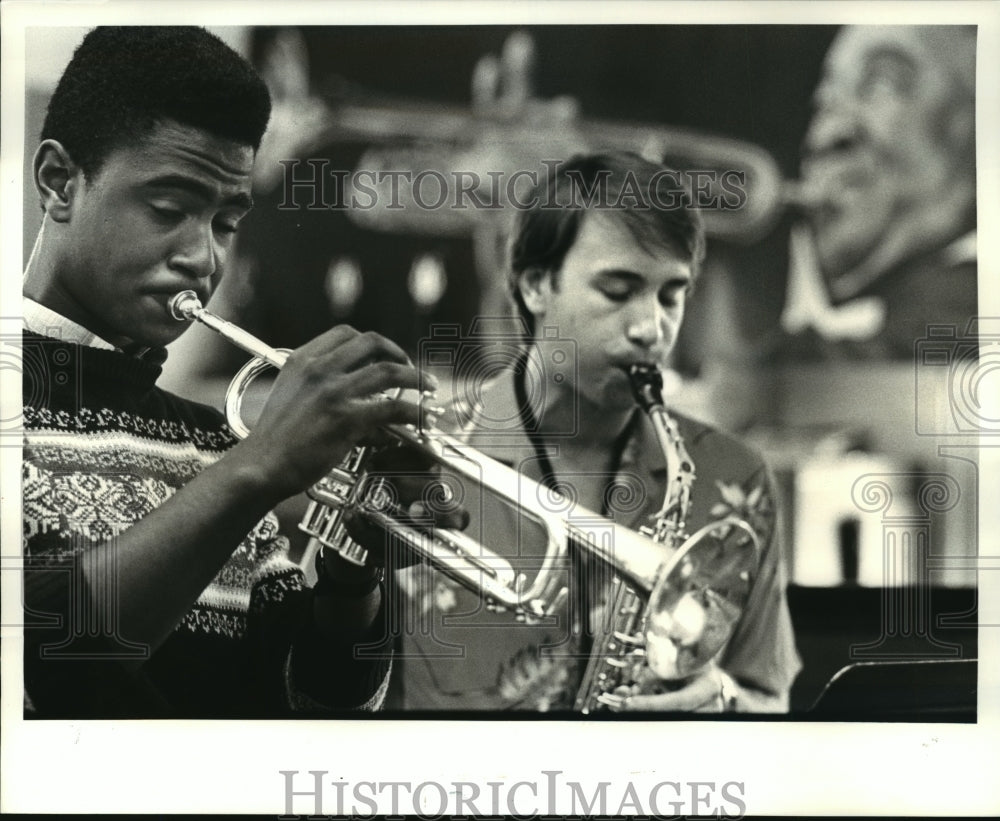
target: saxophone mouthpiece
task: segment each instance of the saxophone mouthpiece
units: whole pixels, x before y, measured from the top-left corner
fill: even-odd
[[[168,302],[168,309],[173,318],[179,321],[192,320],[197,319],[197,312],[203,307],[198,297],[194,291],[190,290],[185,290],[174,295]]]
[[[663,378],[662,373],[657,365],[649,363],[635,363],[630,366],[628,372],[635,400],[643,410],[647,412],[652,408],[663,405],[662,391],[663,387]]]

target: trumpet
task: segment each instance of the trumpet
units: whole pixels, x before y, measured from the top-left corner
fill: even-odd
[[[337,467],[306,492],[311,503],[299,526],[323,547],[333,549],[350,562],[365,564],[368,551],[351,539],[344,525],[344,514],[350,510],[380,527],[419,559],[483,598],[488,606],[511,611],[527,621],[558,614],[569,594],[565,582],[571,550],[582,551],[588,558],[603,564],[647,602],[646,616],[660,625],[684,621],[678,608],[690,608],[691,592],[711,585],[715,599],[725,601],[725,620],[717,621],[707,610],[698,633],[675,637],[686,649],[670,656],[686,659],[675,671],[679,678],[714,656],[728,639],[734,618],[745,606],[756,561],[757,534],[743,521],[732,517],[718,521],[676,546],[618,525],[590,511],[556,491],[543,487],[458,439],[423,425],[387,425],[386,429],[393,439],[427,456],[441,467],[441,481],[471,482],[496,495],[543,529],[547,545],[533,580],[515,571],[508,561],[460,531],[440,528],[402,514],[390,484],[367,469],[372,447],[356,446]],[[235,375],[226,393],[226,419],[238,438],[250,433],[241,416],[242,398],[252,381],[267,368],[281,368],[290,351],[272,348],[238,327],[204,309],[194,291],[184,291],[171,298],[168,311],[179,321],[198,320],[252,355],[252,359]]]

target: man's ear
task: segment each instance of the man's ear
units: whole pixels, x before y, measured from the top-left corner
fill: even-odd
[[[526,307],[534,316],[543,316],[548,310],[550,296],[552,292],[552,280],[551,271],[545,268],[537,267],[532,267],[527,269],[522,273],[518,282],[519,291]]]
[[[83,176],[82,171],[73,161],[68,152],[58,141],[49,139],[42,142],[36,151],[33,164],[35,185],[40,197],[42,206],[47,216],[56,222],[68,222],[72,211],[73,200],[81,185]]]

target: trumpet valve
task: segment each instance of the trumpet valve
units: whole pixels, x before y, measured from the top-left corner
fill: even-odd
[[[339,554],[343,559],[357,566],[365,566],[367,562],[368,551],[360,545],[352,540],[348,540],[344,547],[340,549]]]
[[[446,409],[438,405],[428,403],[437,401],[437,397],[436,392],[429,390],[424,390],[420,392],[418,400],[418,424],[416,430],[417,434],[423,439],[426,433],[437,426],[437,422],[446,411]]]

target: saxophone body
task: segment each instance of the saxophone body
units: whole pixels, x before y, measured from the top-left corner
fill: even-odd
[[[607,614],[595,640],[574,703],[574,710],[586,714],[619,706],[629,695],[662,691],[672,681],[682,680],[713,659],[731,634],[749,591],[759,549],[758,536],[746,522],[732,517],[707,525],[690,537],[686,529],[696,469],[675,422],[668,414],[662,401],[662,375],[656,366],[634,365],[629,374],[637,403],[651,420],[666,464],[667,478],[664,501],[650,522],[639,528],[639,534],[663,546],[664,562],[651,587],[637,586],[616,573],[611,580]]]

